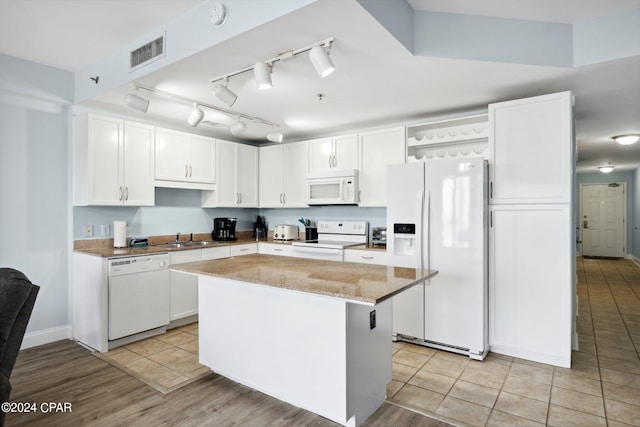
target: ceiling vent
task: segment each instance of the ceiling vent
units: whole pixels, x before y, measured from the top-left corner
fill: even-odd
[[[130,52],[130,66],[129,71],[132,71],[148,64],[160,58],[165,56],[165,50],[164,35],[161,36],[150,42]]]

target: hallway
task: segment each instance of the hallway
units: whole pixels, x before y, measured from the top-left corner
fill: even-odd
[[[394,343],[393,378],[388,387],[388,400],[452,424],[475,426],[507,426],[516,425],[539,426],[640,426],[640,267],[628,260],[596,259],[578,257],[577,262],[577,275],[579,351],[572,352],[572,369],[561,368],[492,353],[482,362],[472,361],[467,357],[405,343]],[[544,317],[544,306],[540,314]]]

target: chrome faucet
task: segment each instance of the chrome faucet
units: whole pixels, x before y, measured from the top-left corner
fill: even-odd
[[[179,238],[180,234],[179,231],[176,235],[176,237],[175,242],[177,243],[179,242]]]

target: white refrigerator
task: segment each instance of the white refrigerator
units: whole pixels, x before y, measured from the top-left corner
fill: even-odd
[[[388,263],[393,266],[434,269],[440,272],[434,278],[399,294],[393,298],[393,326],[394,338],[464,354],[482,361],[488,352],[488,344],[487,199],[487,166],[483,158],[449,158],[388,166],[387,245]]]

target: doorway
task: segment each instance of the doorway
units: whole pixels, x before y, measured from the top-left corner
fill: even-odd
[[[609,184],[580,184],[580,219],[579,223],[582,240],[582,256],[624,258],[626,249],[626,183],[611,183]]]

